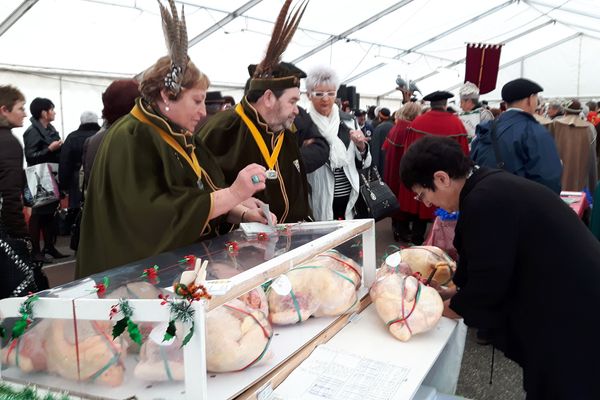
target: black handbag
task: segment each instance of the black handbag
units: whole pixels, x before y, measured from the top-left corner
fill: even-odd
[[[356,205],[356,218],[372,218],[378,221],[393,214],[399,210],[399,204],[395,194],[391,190],[387,184],[382,180],[376,166],[373,166],[359,171],[361,182],[359,200]]]

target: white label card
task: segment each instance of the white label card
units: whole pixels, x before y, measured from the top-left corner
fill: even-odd
[[[232,287],[232,282],[228,279],[222,279],[218,280],[210,280],[205,282],[204,285],[209,293],[209,294],[214,295],[223,295],[227,293]]]
[[[292,287],[291,283],[289,279],[286,275],[281,275],[273,281],[270,287],[279,295],[284,296],[288,295],[291,291]]]

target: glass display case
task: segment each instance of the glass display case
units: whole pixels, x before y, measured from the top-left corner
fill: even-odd
[[[359,267],[362,282],[357,285],[357,302],[366,297],[370,286],[375,279],[376,261],[374,223],[372,219],[283,225],[268,234],[247,235],[240,230],[170,252],[165,253],[39,293],[34,299],[12,298],[0,300],[2,323],[9,337],[15,325],[24,324],[28,327],[17,339],[4,339],[2,353],[2,379],[19,383],[29,383],[91,399],[233,399],[287,360],[338,320],[340,316],[326,316],[284,326],[263,324],[258,314],[232,302],[271,282],[286,294],[286,281],[277,278],[318,255],[333,249]],[[229,330],[215,331],[214,326],[224,325],[232,319],[240,323],[244,334],[253,329],[249,324],[259,324],[256,342],[267,341],[258,357],[250,355],[251,362],[241,361],[242,368],[235,367],[232,372],[206,372],[220,368],[207,364],[207,353],[242,355],[247,348],[218,348],[207,344],[207,334],[229,336]],[[173,304],[181,302],[173,289],[183,272],[194,266],[190,255],[208,262],[205,286],[212,298],[189,302],[188,320],[175,322]],[[113,330],[127,314],[131,322],[121,323],[122,335],[113,340]],[[206,323],[224,308],[228,313],[221,319]],[[302,299],[293,299],[299,319],[302,320],[298,305]],[[177,334],[173,339],[164,335],[174,328]],[[144,345],[135,342],[136,331]],[[345,310],[350,314],[356,307]]]

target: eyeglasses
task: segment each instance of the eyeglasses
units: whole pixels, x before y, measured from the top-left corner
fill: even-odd
[[[422,202],[425,194],[425,190],[424,190],[419,193],[418,193],[414,196],[414,200],[416,200],[418,202]]]
[[[331,97],[335,98],[336,96],[336,91],[320,92],[314,91],[310,93],[312,94],[311,95],[318,98]]]

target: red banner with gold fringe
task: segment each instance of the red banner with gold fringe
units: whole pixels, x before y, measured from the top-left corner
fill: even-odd
[[[495,89],[496,85],[499,68],[499,64],[502,44],[467,43],[466,61],[465,82],[469,81],[477,86],[482,94],[488,93]]]

